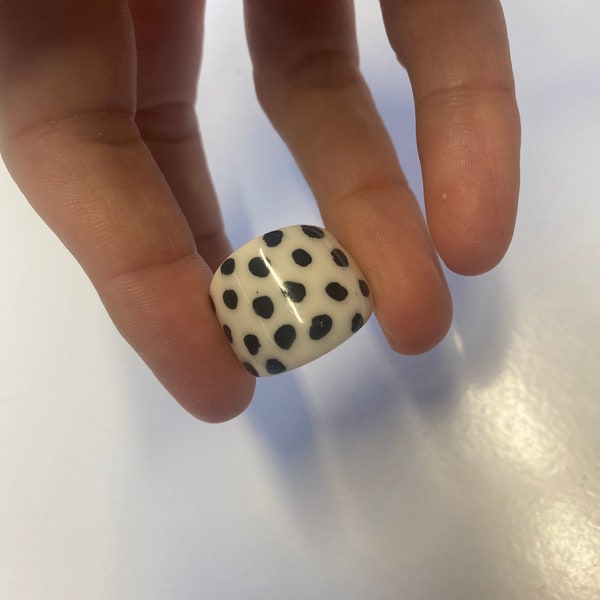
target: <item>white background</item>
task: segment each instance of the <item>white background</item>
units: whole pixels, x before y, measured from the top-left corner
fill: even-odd
[[[82,270],[25,202],[2,166],[0,170],[0,596],[3,600],[138,599],[148,600],[313,598],[443,600],[598,599],[600,595],[600,42],[600,4],[596,1],[505,0],[523,125],[521,208],[513,245],[503,265],[484,277],[469,279],[449,275],[456,311],[453,328],[438,349],[419,357],[400,357],[388,351],[374,319],[343,347],[299,371],[261,381],[249,411],[231,423],[214,426],[195,421],[169,397],[115,330]],[[258,108],[254,97],[239,3],[209,1],[205,61],[198,102],[207,151],[234,247],[269,229],[297,222],[319,222],[318,214],[294,163]],[[363,67],[417,195],[421,194],[410,94],[406,77],[387,46],[376,3],[363,0],[357,7]]]

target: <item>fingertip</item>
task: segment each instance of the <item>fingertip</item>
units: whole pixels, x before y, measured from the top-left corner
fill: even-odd
[[[256,379],[245,370],[236,357],[220,326],[214,316],[211,303],[207,294],[204,304],[198,309],[203,313],[203,328],[195,333],[191,332],[186,344],[177,343],[180,360],[171,363],[163,373],[159,367],[155,371],[165,386],[184,409],[200,420],[209,423],[219,423],[228,421],[243,413],[252,400],[256,383]],[[159,360],[163,370],[167,364],[164,356]]]
[[[429,272],[424,268],[419,278],[410,280],[402,289],[401,296],[395,301],[388,297],[376,302],[376,314],[390,347],[399,354],[414,355],[425,353],[441,342],[450,328],[453,310],[451,297],[445,281],[438,273],[436,269]]]
[[[503,259],[512,239],[517,212],[520,176],[519,155],[520,136],[518,113],[513,101],[506,94],[491,106],[474,110],[468,103],[455,113],[441,111],[421,126],[420,152],[422,161],[425,203],[429,230],[439,256],[449,269],[461,275],[478,275],[491,270]]]
[[[176,398],[185,410],[201,421],[209,423],[222,423],[236,418],[246,410],[252,400],[255,388],[255,378],[248,374],[240,364],[230,369],[221,377],[215,378],[216,384],[213,389],[205,390],[200,394],[196,393],[192,394],[188,393]]]
[[[452,301],[447,284],[421,213],[410,190],[405,187],[394,187],[384,191],[376,190],[360,201],[349,204],[344,211],[339,211],[331,217],[329,227],[351,253],[367,277],[373,292],[375,315],[392,349],[401,354],[417,354],[425,352],[440,342],[446,334],[452,321]]]
[[[100,295],[119,331],[138,353],[169,393],[188,412],[202,421],[215,423],[230,420],[243,412],[252,398],[255,381],[243,368],[235,356],[210,304],[208,289],[210,271],[205,263],[196,254],[164,266],[124,274],[99,286]]]
[[[439,250],[441,258],[448,269],[459,275],[468,276],[475,276],[483,274],[495,268],[502,260],[508,249],[510,242],[510,235],[506,241],[501,240],[496,243],[490,243],[490,239],[468,239],[464,238],[456,244],[453,240],[438,241],[434,235],[434,240]]]
[[[430,232],[438,254],[448,269],[460,275],[473,276],[485,273],[498,265],[508,250],[513,236],[517,203],[517,192],[497,192],[491,177],[486,181],[471,189],[465,186],[457,190],[448,189],[444,192],[438,192],[434,198],[427,197],[427,213]]]

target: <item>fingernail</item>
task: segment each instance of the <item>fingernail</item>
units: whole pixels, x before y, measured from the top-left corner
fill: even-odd
[[[372,314],[373,304],[371,291],[364,275],[350,255],[330,233],[319,227],[310,225],[297,225],[279,229],[252,240],[231,254],[214,273],[210,288],[210,295],[217,319],[235,354],[246,369],[255,376],[268,376],[292,370],[321,356],[338,346],[360,329]]]

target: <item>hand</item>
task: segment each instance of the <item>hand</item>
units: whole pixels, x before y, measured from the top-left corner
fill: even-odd
[[[251,399],[254,382],[234,357],[211,312],[207,291],[212,271],[230,250],[207,168],[194,111],[203,24],[203,0],[61,0],[0,1],[0,139],[4,161],[31,204],[67,246],[89,275],[117,327],[168,389],[192,414],[209,421],[225,420],[241,412]],[[502,258],[512,236],[518,192],[519,121],[503,17],[497,0],[380,0],[389,40],[410,77],[415,97],[419,153],[422,165],[428,228],[405,181],[391,142],[359,71],[352,4],[346,0],[245,0],[247,30],[259,99],[271,121],[289,146],[316,196],[326,226],[350,251],[370,279],[380,324],[395,351],[422,353],[443,338],[451,319],[451,302],[435,250],[452,270],[465,274],[482,273]]]

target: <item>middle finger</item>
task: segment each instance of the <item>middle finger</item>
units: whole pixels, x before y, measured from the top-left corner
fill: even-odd
[[[196,89],[201,57],[205,0],[128,0],[135,28],[137,56],[137,102],[136,123],[145,142],[168,182],[187,220],[195,239],[199,252],[214,270],[231,250],[225,234],[217,199],[208,168],[195,112]]]
[[[317,199],[325,224],[351,252],[369,278],[373,291],[378,319],[392,347],[398,351],[411,354],[427,350],[440,340],[447,331],[451,318],[451,302],[448,290],[424,220],[399,164],[393,145],[358,68],[358,55],[352,3],[345,0],[324,3],[319,0],[294,0],[282,3],[278,0],[245,0],[246,25],[258,97],[268,116],[293,153]]]

